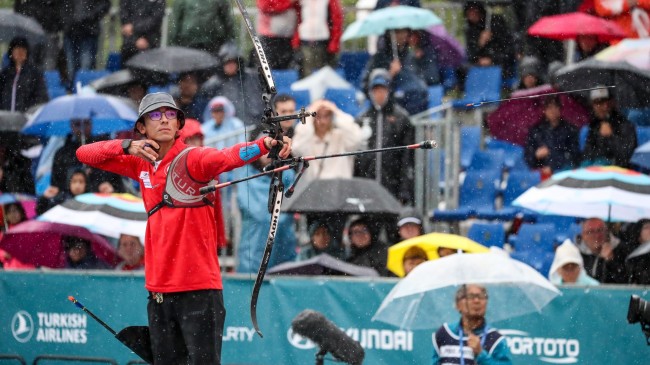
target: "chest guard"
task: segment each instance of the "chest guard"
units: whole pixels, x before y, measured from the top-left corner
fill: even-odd
[[[216,196],[215,191],[205,195],[199,193],[199,189],[215,181],[197,181],[190,175],[187,163],[187,158],[189,153],[194,147],[189,147],[180,152],[171,163],[169,167],[164,187],[162,201],[147,213],[150,216],[165,206],[173,208],[187,208],[202,207],[208,205],[213,206]]]

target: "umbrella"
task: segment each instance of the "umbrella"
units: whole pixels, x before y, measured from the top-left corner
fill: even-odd
[[[646,38],[642,38],[640,39],[624,39],[617,44],[609,47],[600,52],[593,57],[597,60],[608,62],[615,62],[624,61],[634,66],[644,70],[650,70],[650,39]]]
[[[36,214],[35,210],[37,197],[31,195],[19,193],[0,193],[0,205],[4,206],[5,205],[18,202],[22,205],[24,209],[28,219],[34,218]]]
[[[526,142],[529,129],[540,121],[543,116],[543,98],[521,98],[524,97],[548,94],[556,91],[550,85],[546,84],[531,89],[519,90],[513,93],[510,97],[520,99],[508,100],[501,102],[495,111],[489,114],[487,120],[489,129],[491,134],[494,138],[518,144],[524,146]],[[574,97],[568,94],[558,95],[562,103],[562,118],[573,124],[579,128],[589,123],[590,113],[588,109]]]
[[[418,246],[426,252],[429,260],[439,259],[437,251],[439,247],[449,248],[471,253],[489,252],[488,248],[466,237],[453,234],[439,233],[431,233],[412,238],[401,242],[389,247],[388,254],[387,268],[400,277],[404,277],[403,258],[407,250],[414,246]]]
[[[495,252],[451,255],[434,261],[427,261],[419,265],[395,286],[382,302],[372,319],[410,330],[436,328],[441,322],[459,318],[454,305],[455,292],[461,284],[476,284],[485,286],[490,296],[486,317],[489,321],[493,322],[539,311],[561,292],[531,266],[510,258],[505,252]]]
[[[627,108],[646,107],[650,98],[650,71],[642,70],[626,62],[605,62],[597,60],[592,57],[577,63],[566,66],[557,71],[556,76],[556,82],[560,90],[567,91],[592,88],[600,85],[609,86],[615,86],[613,90],[616,98],[617,103],[620,108]],[[583,91],[578,94],[588,100],[589,91]]]
[[[356,21],[349,25],[344,32],[341,39],[345,41],[350,39],[366,37],[372,35],[383,35],[387,30],[406,29],[424,29],[436,25],[443,24],[442,20],[430,10],[421,8],[400,5],[398,6],[392,6],[373,11],[364,18]]]
[[[269,274],[284,275],[341,275],[354,276],[379,277],[377,271],[372,268],[355,265],[342,261],[327,254],[323,253],[306,260],[297,262],[287,262],[275,266],[268,271]]]
[[[195,71],[203,71],[207,72],[212,71],[218,66],[219,60],[209,53],[204,51],[185,47],[171,46],[172,47],[157,48],[142,52],[136,55],[126,62],[126,66],[140,75],[151,75],[167,77],[173,74]]]
[[[308,90],[310,94],[310,99],[314,101],[323,98],[328,88],[329,89],[354,89],[354,86],[344,79],[329,66],[326,66],[306,77],[291,84],[291,90]]]
[[[636,148],[633,155],[631,159],[631,163],[646,169],[650,169],[650,142],[647,142],[642,145]]]
[[[93,81],[89,85],[90,87],[98,92],[109,94],[115,94],[119,95],[125,93],[127,86],[138,81],[138,80],[129,69],[124,69],[112,73]]]
[[[530,36],[536,36],[556,40],[569,40],[581,35],[588,35],[597,36],[601,42],[626,38],[626,32],[617,23],[597,16],[591,15],[581,12],[574,12],[557,15],[542,17],[531,26],[527,31]]]
[[[513,205],[524,207],[543,214],[586,218],[597,217],[607,221],[635,222],[641,219],[650,217],[650,176],[635,171],[613,166],[600,167],[596,166],[556,173],[543,182],[525,192],[514,201]]]
[[[92,120],[92,131],[94,135],[132,129],[137,117],[136,111],[128,104],[116,97],[107,95],[90,93],[79,94],[62,96],[54,99],[47,103],[31,117],[23,129],[23,133],[48,137],[56,135],[64,136],[71,133],[70,121],[74,119]]]
[[[113,266],[118,262],[115,248],[101,236],[94,234],[82,227],[65,224],[45,222],[32,220],[21,223],[9,229],[0,240],[0,247],[22,262],[40,267],[61,268],[65,267],[65,254],[63,245],[61,241],[62,236],[73,236],[91,241],[91,248],[97,258]]]
[[[435,25],[427,28],[427,30],[430,36],[430,40],[436,52],[438,63],[440,67],[459,67],[465,61],[466,55],[463,47],[456,38],[449,34],[443,25]]]
[[[40,43],[44,40],[45,32],[41,25],[33,18],[16,13],[8,9],[0,9],[0,42],[10,42],[14,37],[19,36],[26,37],[31,44],[36,44]]]
[[[129,194],[108,194],[88,193],[79,195],[56,206],[41,215],[38,220],[57,223],[66,223],[84,227],[95,233],[114,238],[119,238],[120,234],[126,234],[139,237],[144,242],[147,220],[147,214],[142,199]]]
[[[401,211],[401,205],[388,190],[374,180],[363,178],[352,178],[350,179],[323,179],[315,180],[301,190],[292,198],[288,199],[289,203],[283,206],[283,210],[288,212],[311,213],[374,214],[387,214],[398,215]]]

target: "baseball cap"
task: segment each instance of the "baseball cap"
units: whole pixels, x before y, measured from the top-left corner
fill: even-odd
[[[135,127],[139,122],[143,122],[143,118],[146,113],[153,111],[161,107],[166,107],[174,109],[179,113],[177,117],[180,123],[180,129],[184,128],[185,122],[185,117],[183,111],[177,107],[173,98],[170,94],[162,92],[158,92],[156,93],[152,93],[145,95],[140,103],[138,111],[138,118],[134,126],[135,131],[137,132],[137,129]]]
[[[403,210],[403,211],[400,215],[399,219],[397,223],[398,228],[404,225],[409,223],[416,224],[421,226],[422,224],[422,220],[419,214],[412,208],[407,208]]]
[[[604,87],[600,88],[598,88],[590,91],[590,100],[592,101],[602,99],[608,99],[610,98],[610,94],[608,89]]]
[[[407,218],[403,218],[398,221],[397,226],[400,227],[406,224],[410,223],[420,225],[422,224],[422,220],[416,217],[405,217]]]
[[[389,87],[390,83],[390,81],[385,75],[379,74],[373,77],[370,83],[370,88],[373,88],[377,86]]]

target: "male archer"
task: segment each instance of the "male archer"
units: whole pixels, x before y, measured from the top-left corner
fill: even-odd
[[[284,137],[282,143],[270,137],[261,138],[251,143],[242,143],[220,150],[207,147],[188,148],[178,137],[185,121],[185,115],[176,105],[171,95],[164,93],[154,93],[144,96],[139,107],[139,115],[134,129],[145,138],[138,140],[113,140],[84,145],[77,150],[77,157],[82,163],[132,178],[140,183],[145,207],[149,214],[145,239],[145,287],[150,292],[147,309],[154,364],[220,364],[222,337],[225,316],[220,269],[217,254],[217,230],[215,225],[214,194],[202,196],[198,189],[207,185],[222,173],[242,166],[269,152],[271,148],[280,144],[279,158],[287,158],[291,151],[291,139]]]

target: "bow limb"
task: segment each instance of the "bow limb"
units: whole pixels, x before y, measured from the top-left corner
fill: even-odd
[[[280,210],[282,204],[284,189],[284,185],[281,178],[276,178],[275,175],[270,186],[269,207],[272,209],[271,214],[271,219],[269,231],[267,238],[264,252],[253,290],[250,305],[251,319],[254,327],[258,335],[263,338],[263,336],[259,328],[256,313],[258,296],[272,252],[272,248],[279,224]]]

